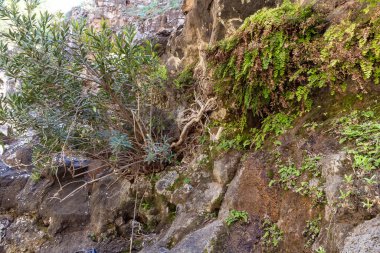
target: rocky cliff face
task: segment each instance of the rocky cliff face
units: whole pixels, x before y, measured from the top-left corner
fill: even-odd
[[[183,10],[186,15],[185,23],[170,39],[165,59],[169,68],[173,71],[178,71],[191,64],[195,64],[197,78],[206,92],[210,92],[210,84],[209,77],[206,70],[207,65],[205,56],[205,51],[209,46],[230,35],[243,23],[244,19],[251,15],[263,7],[273,7],[280,2],[276,0],[244,1],[208,0],[204,1],[200,0],[186,0],[183,4]]]
[[[216,151],[212,145],[196,145],[184,153],[181,163],[154,174],[135,178],[124,178],[117,174],[87,185],[85,176],[73,179],[67,176],[61,167],[59,180],[45,179],[35,183],[28,169],[1,164],[0,175],[0,252],[73,252],[88,248],[96,248],[98,252],[140,252],[144,253],[169,252],[199,253],[204,252],[288,252],[349,253],[358,252],[375,253],[380,252],[379,190],[379,171],[374,172],[371,184],[363,185],[364,179],[350,178],[356,163],[351,149],[341,143],[342,136],[338,129],[345,114],[357,124],[360,116],[348,114],[352,111],[368,108],[363,117],[376,122],[378,88],[374,87],[373,92],[360,99],[350,96],[326,99],[322,94],[312,109],[294,122],[290,130],[280,134],[273,140],[265,143],[260,151]],[[252,1],[212,0],[185,0],[181,6],[178,1],[151,1],[147,0],[125,1],[98,1],[92,10],[74,9],[71,16],[86,16],[95,27],[102,18],[107,18],[116,31],[129,24],[137,27],[140,39],[151,39],[160,42],[162,57],[173,74],[191,64],[195,64],[194,77],[206,95],[211,93],[212,82],[207,70],[206,51],[208,47],[236,31],[246,17],[265,7],[273,7],[279,3],[275,0]],[[355,5],[349,1],[319,1],[315,6],[333,22],[337,20]],[[24,147],[24,152],[14,152],[14,159],[21,159],[28,150]],[[370,195],[370,203],[358,198]],[[355,191],[358,195],[352,196],[346,193]]]

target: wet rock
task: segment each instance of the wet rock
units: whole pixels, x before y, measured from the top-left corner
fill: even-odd
[[[343,249],[341,253],[353,253],[351,252],[360,253],[376,253],[380,252],[380,215],[372,220],[366,221],[355,228],[345,240]]]
[[[189,234],[173,248],[170,252],[177,253],[192,253],[209,252],[213,252],[215,245],[215,243],[218,238],[224,231],[224,226],[221,221],[217,220],[194,232]]]
[[[217,182],[223,185],[225,185],[230,182],[233,178],[238,168],[238,165],[240,161],[240,159],[242,155],[240,152],[235,151],[231,151],[231,152],[225,154],[219,159],[215,161],[214,162],[213,175]]]

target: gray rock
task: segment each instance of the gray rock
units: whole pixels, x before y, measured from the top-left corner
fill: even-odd
[[[17,198],[17,208],[18,212],[23,213],[33,212],[33,211],[37,210],[50,190],[51,187],[54,183],[54,181],[47,179],[42,179],[37,182],[29,178],[23,189],[18,193]]]
[[[343,249],[342,253],[376,253],[380,252],[380,216],[378,216],[371,220],[365,222],[357,226],[345,240]]]
[[[175,183],[179,176],[178,172],[174,171],[169,171],[160,179],[155,183],[156,192],[161,195],[167,195],[167,194],[169,190]]]
[[[217,220],[194,232],[188,235],[169,252],[176,253],[196,253],[209,252],[213,252],[214,247],[216,242],[218,238],[224,231],[224,226],[222,221]]]
[[[217,182],[223,185],[225,185],[230,182],[233,178],[237,170],[240,159],[242,155],[241,153],[236,151],[232,151],[223,155],[222,157],[214,162],[213,175]]]
[[[46,240],[46,234],[42,231],[40,231],[36,225],[34,220],[29,217],[25,216],[21,216],[16,219],[6,230],[5,243],[6,252],[39,252],[40,247]]]
[[[108,224],[113,224],[118,217],[127,217],[132,218],[134,209],[134,197],[135,196],[131,197],[131,183],[127,180],[118,179],[118,176],[111,176],[94,184],[92,194],[90,200],[91,226],[94,233],[98,234],[106,231]]]
[[[223,198],[224,191],[223,186],[217,183],[209,183],[207,189],[204,193],[204,199],[200,201],[205,203],[204,204],[204,211],[208,212],[212,212],[217,208],[219,207]]]
[[[90,219],[89,205],[87,189],[83,188],[70,197],[71,192],[76,191],[82,184],[82,182],[78,182],[69,184],[59,192],[58,185],[55,185],[48,194],[44,197],[42,202],[39,207],[38,213],[43,219],[47,220],[49,225],[48,230],[49,234],[53,236],[63,231],[68,228],[73,229],[83,229],[88,223]]]
[[[13,208],[17,208],[17,194],[23,189],[27,182],[29,177],[30,176],[28,172],[13,169],[6,166],[0,161],[0,211],[6,211]]]

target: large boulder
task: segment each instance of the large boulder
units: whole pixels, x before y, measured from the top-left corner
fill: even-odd
[[[225,228],[224,224],[221,221],[217,220],[194,232],[189,234],[169,252],[176,253],[190,253],[209,252],[213,252],[215,245],[216,240],[218,239],[220,235],[224,232]]]
[[[376,253],[380,252],[380,215],[372,220],[366,221],[356,227],[344,241],[344,245],[343,248],[342,253],[353,253],[351,252],[360,253]]]

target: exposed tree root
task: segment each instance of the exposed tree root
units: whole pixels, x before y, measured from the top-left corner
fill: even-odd
[[[191,109],[187,111],[191,111],[191,115],[186,118],[181,120],[182,124],[184,124],[179,138],[178,141],[172,143],[171,146],[172,149],[175,149],[182,145],[186,139],[189,133],[189,132],[193,126],[201,121],[203,117],[208,111],[215,110],[216,106],[216,97],[208,99],[206,103],[202,103],[200,100],[196,99],[196,103],[200,108],[196,110]]]

